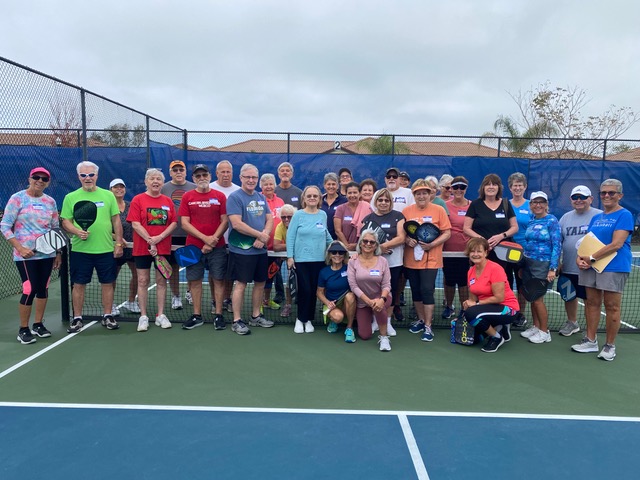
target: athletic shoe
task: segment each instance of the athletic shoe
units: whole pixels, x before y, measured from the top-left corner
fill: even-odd
[[[394,337],[398,334],[392,325],[390,320],[388,320],[387,323],[387,335],[391,337]]]
[[[26,328],[20,328],[17,338],[17,341],[24,345],[31,344],[36,342],[36,339],[32,334],[28,327]]]
[[[512,326],[520,328],[524,327],[527,323],[527,318],[521,313],[519,311],[516,317],[512,323]]]
[[[505,342],[505,338],[501,336],[500,338],[494,337],[492,336],[488,338],[485,344],[482,348],[481,351],[488,353],[493,353],[497,351]]]
[[[404,316],[401,308],[399,305],[395,305],[393,309],[393,314],[395,318],[398,322],[403,322],[404,320]]]
[[[291,304],[285,304],[285,305],[282,309],[281,313],[280,314],[281,317],[286,317],[290,316],[292,312],[292,308]]]
[[[172,324],[171,323],[165,314],[160,314],[162,315],[157,315],[155,321],[155,325],[160,327],[163,329],[167,329],[172,328]]]
[[[174,310],[181,310],[183,307],[181,297],[178,295],[173,295],[172,298],[171,308]]]
[[[148,316],[144,315],[139,317],[139,323],[138,321],[137,331],[140,332],[144,332],[148,331],[149,324],[149,320]]]
[[[410,332],[416,334],[423,332],[425,329],[425,324],[424,320],[417,320],[413,322],[412,322],[409,329]]]
[[[204,322],[201,315],[196,315],[194,314],[187,320],[182,324],[182,329],[191,330],[197,327],[202,326]]]
[[[345,342],[348,343],[354,343],[356,342],[356,338],[353,329],[349,328],[348,327],[345,331]]]
[[[274,310],[279,310],[281,307],[281,305],[280,305],[273,300],[269,299],[270,300],[264,300],[263,302],[263,306],[264,308],[268,308]]]
[[[600,358],[607,361],[613,361],[616,355],[616,352],[615,345],[607,344],[605,344],[602,350],[597,356],[597,358]]]
[[[431,326],[426,326],[425,324],[423,335],[422,333],[421,339],[422,341],[429,342],[433,341],[434,337],[434,335]]]
[[[379,343],[379,350],[382,351],[391,351],[391,347],[389,339],[389,337],[380,335],[378,343]]]
[[[586,336],[584,336],[579,344],[575,344],[571,346],[572,350],[579,353],[589,353],[598,352],[599,348],[598,346],[597,337],[593,342]]]
[[[294,333],[299,334],[305,333],[304,332],[304,326],[303,322],[298,319],[296,319],[294,327]]]
[[[258,327],[269,328],[274,326],[274,322],[270,320],[267,319],[261,315],[257,316],[259,317],[251,317],[249,320],[249,325],[254,327]]]
[[[306,321],[308,322],[304,322],[304,332],[307,333],[312,333],[316,330],[315,329],[311,321]]]
[[[550,331],[542,331],[538,329],[538,331],[534,334],[528,338],[529,341],[536,344],[545,343],[551,342],[552,338],[549,332]]]
[[[214,316],[214,329],[217,330],[225,330],[226,328],[226,323],[223,316],[224,315],[218,314]]]
[[[193,301],[191,292],[188,289],[185,294],[185,300],[189,305],[193,305]]]
[[[441,315],[443,319],[450,319],[454,317],[455,315],[455,308],[449,306],[445,306],[443,311]]]
[[[119,325],[115,319],[110,315],[105,315],[102,317],[101,324],[104,326],[109,330],[114,330],[119,329]]]
[[[233,313],[233,309],[232,302],[230,298],[223,300],[223,309],[226,309],[227,312],[232,313]]]
[[[241,320],[234,321],[232,325],[232,331],[238,334],[239,335],[246,335],[251,333],[250,329],[249,328],[244,322],[244,321],[240,319]]]
[[[338,324],[330,320],[327,326],[327,332],[331,334],[336,333],[338,330]]]
[[[137,299],[132,302],[128,301],[124,302],[123,308],[124,308],[133,313],[140,313],[141,311]]]
[[[75,333],[79,332],[82,328],[83,326],[82,317],[74,317],[70,322],[69,328],[67,330],[68,333]]]
[[[112,308],[111,315],[114,316],[118,316],[120,315],[120,311],[117,305],[114,303],[113,305],[112,303]]]
[[[539,330],[537,327],[533,326],[520,333],[520,336],[527,339],[536,334]]]
[[[510,329],[511,325],[509,324],[505,324],[507,325],[502,325],[500,329],[498,330],[501,335],[504,339],[505,343],[510,341],[511,339],[511,334]]]
[[[52,336],[51,332],[46,328],[42,322],[38,322],[40,323],[34,323],[31,329],[31,333],[41,338],[47,338]]]
[[[567,321],[563,327],[559,330],[559,334],[560,334],[564,336],[571,336],[571,335],[580,331],[580,329],[579,325],[575,322]]]

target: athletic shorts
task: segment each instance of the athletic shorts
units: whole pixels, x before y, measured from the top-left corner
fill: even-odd
[[[73,249],[70,253],[70,276],[72,284],[78,284],[85,285],[91,282],[94,268],[97,272],[99,283],[104,284],[113,283],[116,279],[116,263],[112,252],[97,254],[92,254],[80,252],[74,252]]]
[[[256,283],[266,282],[267,278],[269,260],[266,252],[261,254],[251,255],[229,252],[229,263],[228,270],[230,278],[243,283],[258,282]]]
[[[123,255],[120,257],[115,258],[116,264],[119,268],[123,265],[128,262],[132,262],[134,261],[132,252],[132,248],[124,248],[123,251]]]
[[[135,265],[137,269],[150,269],[152,264],[154,264],[152,255],[143,255],[141,256],[135,256],[134,259]]]
[[[606,272],[598,273],[591,268],[590,269],[580,271],[579,276],[579,284],[585,287],[606,291],[618,293],[622,293],[629,275],[629,273],[623,272]]]
[[[470,263],[468,257],[443,257],[443,271],[445,284],[450,287],[467,287],[467,273],[470,267]]]
[[[209,276],[215,280],[224,280],[226,273],[228,260],[227,253],[225,248],[215,248],[210,252],[203,255],[198,263],[186,267],[186,277],[188,281],[199,280],[203,279],[205,269],[209,270]]]

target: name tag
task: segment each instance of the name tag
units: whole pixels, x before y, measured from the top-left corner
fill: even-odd
[[[162,210],[169,211],[170,209],[170,207],[168,206],[163,205],[161,206]]]
[[[396,203],[406,204],[407,202],[406,198],[404,197],[395,197],[393,201],[394,205]]]
[[[522,209],[518,211],[522,214],[530,214],[529,210],[523,209]]]
[[[422,219],[424,223],[432,223],[432,217],[430,216],[423,216]]]
[[[503,213],[496,213],[495,216],[495,218],[501,219],[505,218],[505,214]]]
[[[474,285],[476,281],[476,279],[475,278],[471,278],[469,282],[470,285]]]
[[[388,223],[383,223],[382,225],[381,223],[381,228],[391,228],[391,225]]]
[[[316,223],[316,228],[319,229],[324,229],[324,225],[320,222],[318,223]]]
[[[265,205],[265,202],[261,200],[258,200],[257,203],[259,205]]]
[[[296,202],[300,199],[296,196],[292,196],[294,197],[291,197],[291,201],[294,202]]]
[[[341,271],[341,277],[346,277],[347,275],[347,271],[343,271],[342,273]]]
[[[379,270],[370,270],[370,276],[380,276],[381,274]]]
[[[214,198],[209,200],[209,203],[215,205],[220,205],[220,203],[218,199],[217,199]]]
[[[459,210],[457,214],[459,216],[464,216],[466,215],[466,211]]]
[[[36,210],[42,210],[44,209],[44,205],[42,204],[32,204],[32,208]]]
[[[95,202],[96,207],[99,208],[104,207],[104,202],[100,201],[101,202]]]
[[[354,218],[351,216],[346,216],[342,219],[345,221],[350,221]]]

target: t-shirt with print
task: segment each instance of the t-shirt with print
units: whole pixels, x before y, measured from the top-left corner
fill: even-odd
[[[162,234],[170,224],[177,221],[177,216],[172,202],[170,198],[164,195],[153,197],[145,193],[137,195],[132,199],[127,220],[130,222],[139,222],[151,237]],[[133,250],[133,256],[145,256],[149,255],[149,245],[134,229]],[[171,252],[172,236],[169,235],[156,245],[157,249],[159,255],[169,255]]]
[[[592,218],[603,211],[593,207],[591,207],[580,215],[576,210],[572,210],[564,214],[559,221],[562,239],[562,272],[577,275],[581,272],[577,265],[577,251],[576,244],[587,232]]]
[[[407,221],[415,221],[420,224],[425,223],[431,223],[440,229],[441,232],[452,229],[449,218],[444,209],[438,205],[430,203],[424,209],[420,209],[416,204],[411,205],[405,208],[402,213]],[[415,260],[414,249],[405,245],[404,254],[404,266],[408,268],[417,269],[435,269],[443,267],[443,245],[440,244],[424,254],[421,260]]]
[[[618,250],[616,255],[605,268],[603,272],[624,272],[628,273],[631,271],[632,257],[630,244],[631,240],[631,234],[634,228],[634,223],[632,214],[626,208],[622,208],[609,214],[604,212],[593,217],[589,227],[589,232],[593,233],[600,241],[606,245],[612,243],[614,231],[619,230],[623,230],[629,233],[622,247]]]
[[[512,204],[512,199],[510,202],[516,216],[517,221],[519,229],[517,233],[513,235],[513,240],[524,248],[526,243],[525,237],[525,233],[529,222],[533,217],[530,210],[530,201],[524,198],[524,203],[517,207]]]
[[[404,220],[404,215],[398,211],[393,210],[383,215],[372,213],[363,218],[363,225],[366,225],[370,221],[377,223],[386,234],[386,242],[398,236],[398,223],[402,220]],[[403,262],[404,243],[393,248],[391,254],[385,256],[388,262],[390,268],[404,265]]]
[[[239,215],[242,221],[250,227],[260,232],[264,230],[266,223],[267,215],[271,214],[266,198],[260,193],[255,191],[250,195],[241,189],[232,193],[227,200],[227,216]],[[230,241],[229,246],[230,252],[248,255],[264,254],[267,252],[266,245],[262,249],[258,249],[252,246],[245,250],[235,246]],[[230,226],[230,232],[234,229]]]
[[[178,213],[180,217],[189,217],[190,224],[204,235],[209,236],[214,235],[221,223],[221,216],[226,214],[226,198],[224,194],[211,188],[208,192],[199,192],[197,189],[186,192],[183,196]],[[187,234],[186,245],[193,245],[201,249],[204,247],[204,242],[195,236]],[[217,241],[216,248],[223,248],[226,244],[224,236]]]
[[[69,220],[73,220],[73,209],[75,204],[81,201],[90,201],[96,204],[97,210],[96,220],[88,229],[89,234],[86,240],[82,240],[78,237],[74,235],[71,241],[73,251],[82,253],[95,254],[109,253],[114,251],[114,242],[112,234],[112,217],[120,214],[116,199],[112,192],[108,190],[97,187],[94,191],[89,192],[81,188],[66,195],[64,199],[61,214],[61,218]],[[74,225],[80,229],[80,227],[74,220]]]

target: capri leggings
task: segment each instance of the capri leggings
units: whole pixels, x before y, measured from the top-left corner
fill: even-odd
[[[435,283],[438,269],[417,269],[405,268],[405,274],[409,281],[413,300],[415,302],[421,302],[425,305],[434,305],[435,301],[434,297]]]
[[[16,265],[22,281],[22,296],[19,303],[28,306],[32,305],[34,298],[48,298],[48,287],[53,266],[54,258],[45,258],[36,260],[26,260],[16,261]]]

